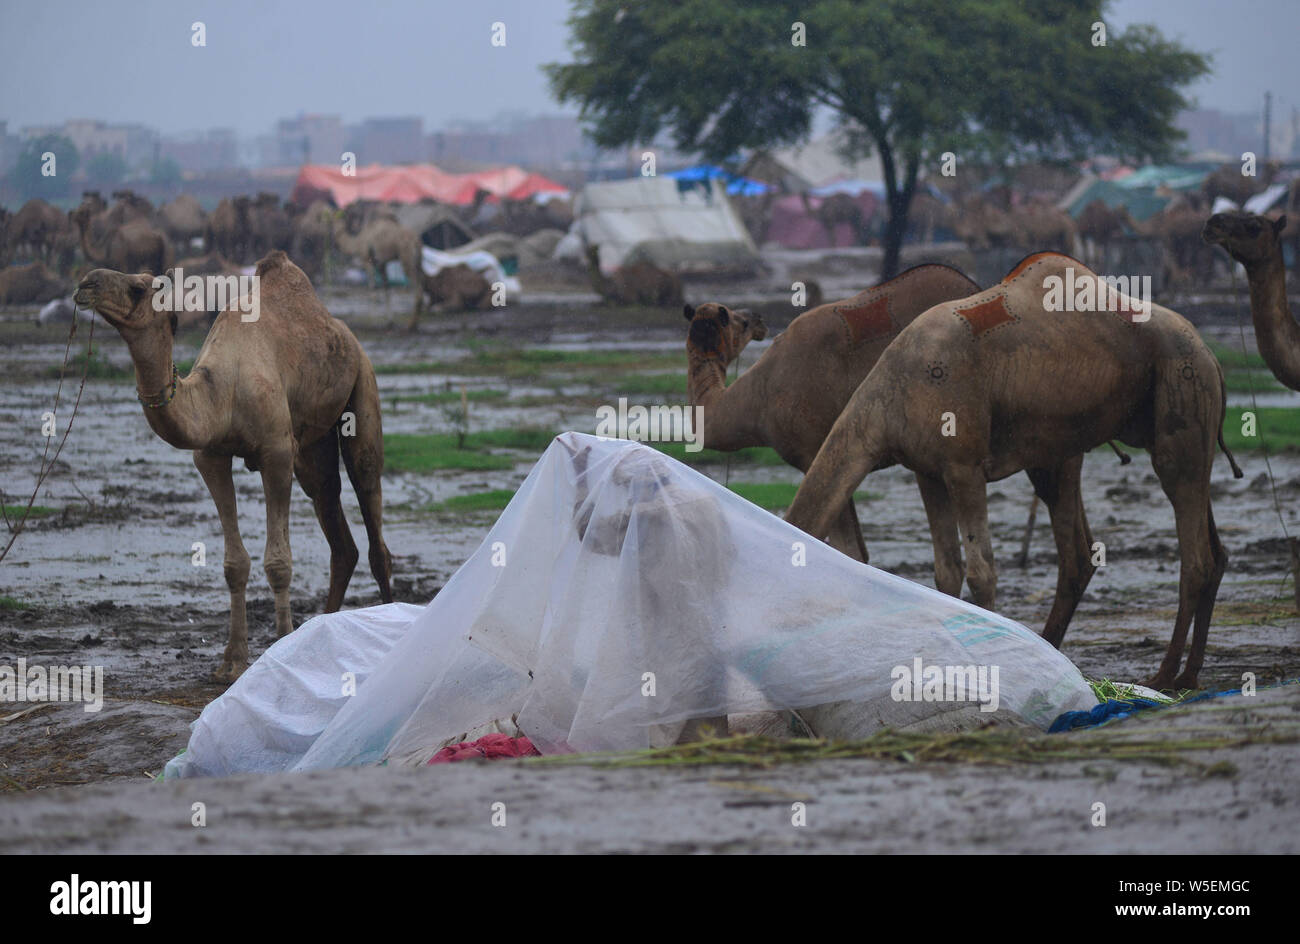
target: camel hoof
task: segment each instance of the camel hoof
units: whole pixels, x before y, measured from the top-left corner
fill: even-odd
[[[230,684],[237,680],[248,667],[247,659],[239,660],[225,659],[219,668],[213,671],[213,680],[219,682]]]
[[[1173,684],[1176,691],[1189,690],[1195,690],[1199,688],[1197,676],[1185,673],[1174,680]]]
[[[1174,685],[1174,680],[1166,675],[1158,674],[1140,683],[1143,686],[1161,692],[1172,690]]]

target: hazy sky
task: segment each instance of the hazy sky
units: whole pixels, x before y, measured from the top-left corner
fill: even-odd
[[[340,114],[349,124],[368,116],[420,115],[431,129],[453,119],[492,118],[503,112],[558,113],[537,66],[566,58],[568,0],[281,0],[95,0],[0,0],[0,116],[13,129],[80,117],[149,124],[167,133],[225,125],[245,135],[268,133],[276,119],[307,111]],[[1109,11],[1111,27],[1146,21],[1195,49],[1215,53],[1215,75],[1192,90],[1203,106],[1231,111],[1257,110],[1265,90],[1273,90],[1279,118],[1288,121],[1292,106],[1300,107],[1300,0],[1115,0]],[[191,46],[191,22],[207,24],[207,48]],[[494,48],[490,42],[493,21],[506,23],[506,47]]]

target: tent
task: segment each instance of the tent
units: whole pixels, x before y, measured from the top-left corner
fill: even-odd
[[[354,169],[356,174],[346,174],[335,165],[305,165],[301,168],[291,199],[319,192],[328,192],[337,206],[342,207],[361,199],[402,203],[417,203],[425,199],[456,205],[471,204],[478,190],[486,190],[493,199],[523,200],[540,198],[545,195],[564,196],[568,194],[567,188],[538,174],[513,166],[462,174],[449,173],[431,164],[391,166],[374,164]]]
[[[836,131],[801,145],[769,151],[756,152],[743,168],[746,175],[775,185],[786,193],[799,193],[836,181],[847,180],[884,181],[883,168],[877,155],[851,161],[843,156],[847,142],[843,131]]]
[[[1153,188],[1139,188],[1122,186],[1118,183],[1094,177],[1083,177],[1056,205],[1077,219],[1091,202],[1098,199],[1110,207],[1124,206],[1136,222],[1142,222],[1158,213],[1169,201],[1168,197],[1158,195]]]
[[[722,187],[708,183],[702,187],[680,190],[675,179],[656,176],[588,184],[575,203],[575,228],[586,244],[599,246],[602,267],[615,268],[631,260],[648,261],[669,269],[751,268],[757,266],[758,256],[753,241]]]
[[[195,720],[187,750],[166,766],[166,778],[328,768],[379,763],[424,765],[442,748],[497,732],[528,737],[542,754],[637,749],[676,742],[688,722],[767,713],[798,718],[816,736],[855,739],[879,730],[961,730],[992,722],[1048,728],[1064,711],[1092,709],[1097,699],[1072,663],[1038,635],[1009,619],[851,559],[645,444],[570,433],[555,438],[479,547],[426,607],[395,604],[319,616],[277,642]]]
[[[730,172],[716,165],[701,164],[692,167],[670,173],[666,176],[678,181],[679,189],[685,190],[708,182],[719,181],[724,183],[728,196],[760,196],[768,192],[770,188],[765,184]]]
[[[824,249],[858,245],[859,236],[847,222],[838,223],[830,233],[814,213],[826,197],[822,196],[809,196],[807,206],[802,196],[791,195],[779,198],[772,203],[766,241],[788,249]],[[862,212],[864,223],[872,219],[883,202],[868,189],[864,189],[851,196]],[[831,190],[826,195],[845,192]]]

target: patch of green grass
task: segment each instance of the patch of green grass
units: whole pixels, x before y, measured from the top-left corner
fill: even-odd
[[[377,374],[450,373],[463,374],[489,374],[516,379],[529,379],[548,374],[581,370],[623,371],[634,370],[666,370],[672,368],[685,368],[683,355],[664,352],[618,349],[557,350],[537,348],[500,347],[480,344],[472,346],[468,357],[453,361],[436,361],[381,365],[375,368]]]
[[[83,351],[69,357],[66,374],[61,364],[51,365],[47,370],[47,375],[56,378],[62,374],[72,377],[79,377],[84,373],[89,379],[118,380],[132,379],[135,375],[133,366],[122,367],[111,363],[102,357],[98,349],[92,347],[88,353]]]
[[[504,430],[491,430],[468,434],[463,448],[457,448],[456,434],[387,434],[384,438],[386,471],[423,473],[443,469],[454,469],[483,471],[513,468],[518,459],[488,452],[492,448],[519,450],[539,455],[554,437],[555,433],[539,429],[523,428]]]
[[[767,447],[752,447],[730,452],[724,452],[707,449],[691,452],[686,450],[687,443],[669,442],[646,444],[668,456],[689,465],[725,464],[729,461],[733,465],[748,465],[780,466],[785,464],[783,459],[773,450]]]
[[[1225,384],[1227,392],[1244,394],[1255,393],[1272,393],[1281,392],[1288,389],[1278,382],[1268,370],[1234,369],[1225,371]]]
[[[503,510],[514,497],[516,491],[508,489],[496,489],[487,491],[454,496],[442,502],[432,504],[421,510],[435,512],[479,512]]]
[[[1261,407],[1256,410],[1242,407],[1229,407],[1226,412],[1223,431],[1225,442],[1230,449],[1246,451],[1263,449],[1265,445],[1272,451],[1300,448],[1300,409],[1284,407]],[[1242,416],[1243,412],[1255,412],[1255,436],[1243,436]]]
[[[0,595],[0,611],[12,611],[33,609],[33,605],[19,600],[13,597],[5,595]]]
[[[1137,694],[1131,684],[1117,682],[1104,678],[1099,680],[1086,679],[1099,703],[1109,700],[1127,700],[1134,697],[1151,697]],[[1160,700],[1168,702],[1180,701],[1193,691],[1187,688],[1174,697],[1161,695]]]
[[[33,505],[30,509],[28,513],[31,518],[43,517],[58,513],[57,509],[45,506]],[[26,505],[11,505],[5,504],[3,508],[4,515],[10,519],[19,518],[23,516]]]
[[[788,508],[793,501],[798,489],[797,485],[785,483],[733,483],[728,486],[731,491],[766,510],[773,511]],[[882,497],[879,493],[865,492],[854,493],[854,500],[863,503],[872,501]]]
[[[678,398],[684,405],[687,394],[687,378],[683,372],[676,373],[634,374],[625,376],[609,381],[609,388],[621,396],[660,396]]]
[[[1225,345],[1210,339],[1206,339],[1207,344],[1224,369],[1226,374],[1230,370],[1246,368],[1263,371],[1268,374],[1268,368],[1263,359],[1257,354],[1244,355],[1239,345]]]

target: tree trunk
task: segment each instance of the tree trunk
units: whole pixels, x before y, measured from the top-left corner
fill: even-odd
[[[905,160],[904,179],[901,190],[898,184],[893,150],[888,144],[877,141],[884,173],[888,214],[884,238],[884,252],[880,276],[881,284],[899,274],[902,242],[907,229],[909,211],[915,191],[919,168],[919,154],[908,154]]]

